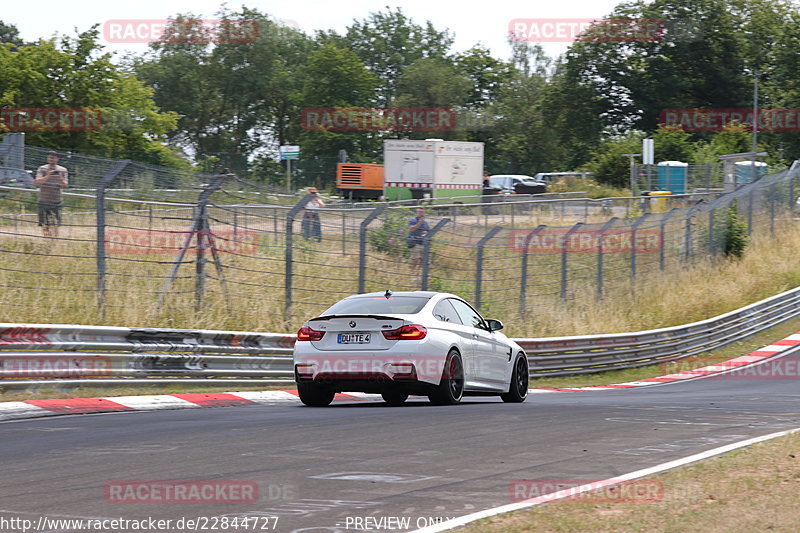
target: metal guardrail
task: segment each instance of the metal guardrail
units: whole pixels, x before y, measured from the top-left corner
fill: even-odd
[[[296,335],[269,333],[57,325],[0,324],[0,390],[58,384],[65,387],[84,385],[125,385],[183,383],[231,385],[271,383],[291,383],[293,375],[291,354]],[[631,368],[680,359],[726,345],[772,327],[800,314],[800,287],[733,311],[707,320],[680,326],[630,333],[552,338],[515,339],[527,352],[531,366],[531,377],[574,375],[617,369]]]

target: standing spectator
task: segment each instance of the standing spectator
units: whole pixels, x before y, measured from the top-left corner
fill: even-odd
[[[422,246],[424,243],[424,238],[428,233],[430,229],[429,223],[425,219],[425,210],[422,206],[416,209],[416,216],[410,219],[408,225],[408,236],[406,241],[409,249],[412,263],[412,270],[417,273],[420,268],[422,260]]]
[[[488,171],[484,171],[483,174],[483,181],[482,186],[484,189],[491,188],[492,186],[490,180],[490,175]]]
[[[34,182],[36,186],[40,187],[38,209],[38,224],[42,229],[43,237],[58,237],[58,228],[61,224],[61,216],[63,205],[62,190],[68,186],[68,172],[65,167],[58,165],[59,157],[58,152],[50,151],[47,156],[47,164],[43,165],[38,168]]]
[[[324,207],[324,202],[318,195],[318,190],[314,187],[309,187],[308,193],[314,195],[305,206],[305,211],[302,223],[303,237],[307,240],[315,240],[321,243],[321,223],[318,210]]]

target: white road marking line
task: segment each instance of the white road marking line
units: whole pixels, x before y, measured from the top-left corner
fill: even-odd
[[[800,427],[788,430],[774,433],[737,442],[647,468],[619,476],[577,487],[573,487],[553,493],[523,501],[505,505],[462,516],[442,523],[414,530],[410,533],[434,533],[448,530],[465,525],[474,521],[504,513],[533,507],[557,500],[570,497],[606,486],[618,484],[625,481],[638,479],[706,459],[761,442],[788,435],[800,431]]]

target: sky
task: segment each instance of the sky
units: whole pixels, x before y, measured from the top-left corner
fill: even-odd
[[[495,58],[508,59],[511,52],[506,40],[510,22],[515,19],[535,19],[537,29],[549,19],[558,19],[567,24],[578,19],[599,19],[609,14],[620,0],[563,0],[552,2],[521,2],[517,0],[492,0],[480,3],[457,2],[448,0],[352,0],[345,2],[314,0],[275,1],[270,0],[226,2],[234,12],[244,5],[269,15],[309,34],[321,29],[342,31],[355,20],[367,18],[371,13],[398,7],[418,25],[429,19],[437,30],[447,29],[456,36],[453,51],[463,51],[479,43],[489,48]],[[110,21],[162,20],[180,13],[190,13],[210,19],[223,3],[219,0],[142,0],[126,3],[103,0],[42,0],[32,1],[4,0],[0,20],[15,25],[25,41],[34,41],[60,34],[74,35],[74,28],[83,32],[95,23],[104,24]],[[146,51],[147,44],[107,43],[108,50],[122,54],[129,52],[140,54]],[[544,42],[543,47],[549,56],[554,57],[564,52],[569,42]]]

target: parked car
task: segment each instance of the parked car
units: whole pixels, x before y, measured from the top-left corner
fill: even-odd
[[[308,406],[325,406],[331,403],[335,393],[346,392],[378,393],[389,404],[403,404],[410,394],[427,396],[434,405],[458,404],[464,395],[497,395],[507,402],[523,402],[527,396],[529,371],[527,357],[520,346],[500,332],[504,325],[498,320],[486,319],[463,299],[453,294],[424,291],[396,292],[387,291],[350,296],[333,305],[321,315],[305,322],[298,332],[294,352],[295,379],[301,401]]]
[[[540,194],[546,192],[546,184],[530,176],[524,175],[492,175],[489,179],[491,185],[502,190],[504,192],[510,194]]]

